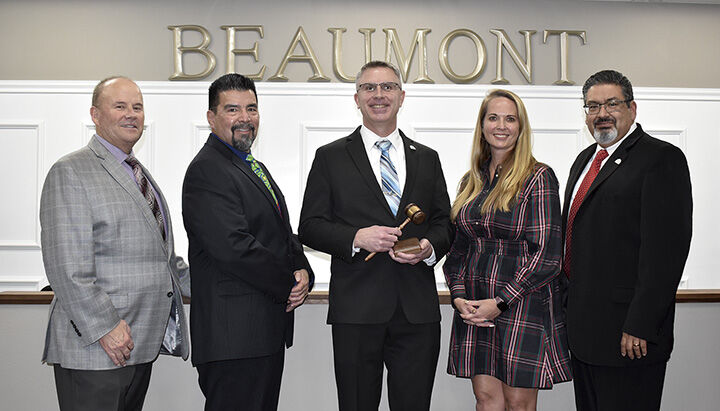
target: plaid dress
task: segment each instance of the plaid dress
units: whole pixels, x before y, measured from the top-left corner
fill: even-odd
[[[443,268],[453,299],[459,297],[471,300],[480,300],[500,296],[510,307],[494,320],[494,329],[465,325],[455,309],[449,353],[448,373],[461,377],[470,377],[480,374],[493,376],[510,386],[532,388],[551,388],[553,384],[570,380],[571,374],[564,317],[561,298],[560,263],[562,254],[560,205],[557,180],[552,170],[546,165],[538,164],[533,173],[524,184],[518,199],[509,212],[492,211],[484,215],[480,213],[481,204],[495,184],[487,188],[460,210],[455,222],[456,234]],[[486,167],[483,178],[489,181]]]

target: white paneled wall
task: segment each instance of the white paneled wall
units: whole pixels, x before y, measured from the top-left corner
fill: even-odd
[[[37,290],[46,284],[40,251],[38,212],[40,191],[48,168],[61,156],[85,145],[95,130],[89,114],[93,82],[0,81],[0,266],[0,290]],[[714,166],[720,149],[720,90],[637,88],[638,120],[650,134],[679,146],[688,157],[693,185],[694,205],[694,230],[692,247],[681,288],[720,288],[720,260],[714,258],[720,251],[716,235],[720,230],[720,221],[714,215],[715,206],[720,203]],[[306,178],[317,147],[348,134],[362,121],[352,97],[353,84],[257,83],[262,124],[253,154],[267,165],[286,196],[293,227],[297,227]],[[178,254],[187,255],[187,241],[182,223],[181,204],[182,181],[186,167],[207,137],[207,82],[139,82],[145,97],[146,118],[145,133],[134,151],[159,183],[169,203]],[[399,117],[399,125],[408,136],[439,151],[451,199],[460,176],[468,169],[470,145],[480,103],[491,85],[415,85],[405,85],[407,95]],[[534,153],[537,159],[552,166],[560,182],[562,195],[570,167],[577,153],[593,141],[585,128],[580,87],[519,86],[508,88],[521,95],[529,112],[534,133]],[[319,289],[326,288],[329,280],[329,256],[309,250]],[[438,288],[445,289],[439,266],[436,273]]]

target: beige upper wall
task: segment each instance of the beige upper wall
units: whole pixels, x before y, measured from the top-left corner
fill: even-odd
[[[488,84],[495,77],[497,40],[488,30],[504,29],[523,56],[525,51],[521,30],[537,30],[532,39],[533,61],[533,84],[550,85],[560,77],[558,36],[551,37],[545,45],[542,40],[542,30],[586,30],[588,43],[582,46],[579,38],[571,37],[569,43],[569,78],[580,85],[588,75],[604,68],[615,68],[625,73],[636,86],[720,88],[720,5],[686,4],[512,0],[495,2],[471,0],[404,0],[391,2],[374,0],[353,1],[333,0],[266,0],[261,2],[168,0],[111,2],[82,0],[70,1],[0,1],[0,80],[96,80],[112,74],[124,74],[138,80],[167,80],[173,70],[171,25],[197,24],[208,29],[212,37],[210,49],[217,57],[217,68],[206,80],[211,80],[225,73],[225,34],[220,25],[263,25],[265,35],[261,40],[255,32],[237,35],[237,47],[244,48],[258,40],[261,63],[254,63],[249,56],[238,57],[237,72],[253,73],[266,64],[265,80],[275,73],[299,26],[303,27],[325,74],[334,81],[339,81],[333,72],[331,26],[348,28],[343,37],[343,65],[346,72],[353,75],[364,61],[363,38],[357,29],[367,27],[376,29],[373,38],[373,58],[383,58],[385,51],[385,28],[396,28],[407,54],[415,29],[427,27],[428,75],[437,83],[451,83],[439,68],[438,51],[442,38],[454,29],[467,28],[480,35],[486,45],[487,63],[476,84]],[[456,73],[469,72],[476,56],[467,39],[459,39],[451,48],[451,62]],[[305,81],[313,74],[308,64],[290,62],[285,73],[292,81]],[[528,84],[506,52],[504,59],[504,76],[514,85]],[[190,58],[186,62],[187,72],[199,72],[202,60]],[[411,80],[417,76],[419,64],[415,55],[410,73]],[[196,43],[198,39],[188,35],[187,43]]]

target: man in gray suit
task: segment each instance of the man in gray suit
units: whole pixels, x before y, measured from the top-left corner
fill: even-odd
[[[42,252],[47,277],[55,293],[50,309],[43,361],[53,365],[60,410],[141,410],[148,387],[152,363],[161,353],[188,358],[189,342],[181,295],[189,295],[189,277],[187,264],[174,253],[172,228],[167,203],[159,188],[148,172],[134,157],[132,149],[142,134],[144,123],[143,98],[138,86],[126,77],[111,77],[100,82],[94,90],[90,112],[97,131],[87,146],[60,159],[50,170],[43,187],[40,211]]]

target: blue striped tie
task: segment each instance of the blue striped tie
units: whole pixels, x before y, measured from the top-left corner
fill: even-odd
[[[380,166],[382,185],[382,190],[388,204],[393,214],[396,215],[397,213],[401,197],[401,191],[399,185],[399,180],[397,171],[389,156],[389,150],[392,145],[391,141],[380,139],[375,144],[381,151]]]

